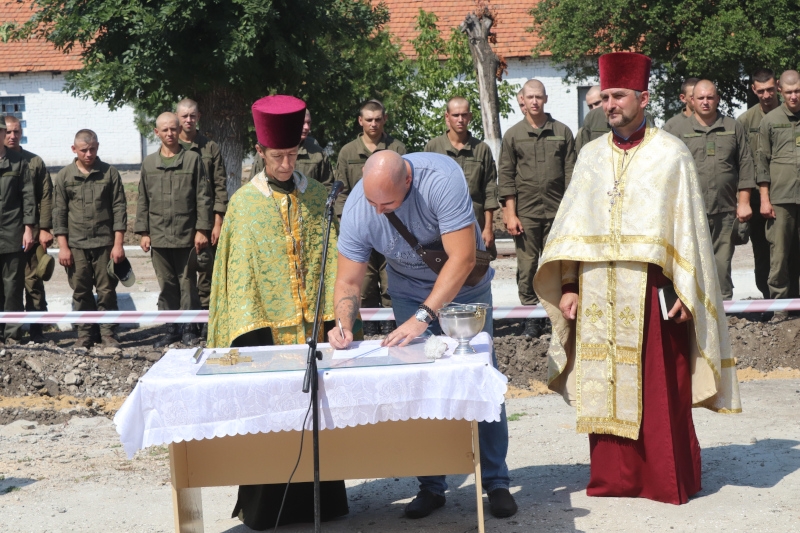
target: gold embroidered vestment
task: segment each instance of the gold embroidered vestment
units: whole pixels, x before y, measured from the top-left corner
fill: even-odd
[[[233,195],[224,222],[215,260],[210,309],[208,347],[227,347],[240,335],[260,328],[271,327],[274,344],[304,344],[311,334],[321,261],[322,246],[326,221],[324,211],[327,195],[325,187],[298,172],[294,172],[295,190],[287,195],[270,188],[262,171]],[[333,291],[337,268],[336,225],[330,235],[326,270],[322,320],[333,320]]]
[[[549,355],[549,386],[577,408],[578,432],[611,434],[632,439],[638,438],[642,411],[642,377],[641,359],[648,262],[660,266],[693,316],[689,329],[693,404],[721,412],[741,412],[739,392],[717,278],[709,230],[692,157],[681,141],[658,129],[648,127],[641,145],[625,152],[612,145],[610,133],[586,145],[580,154],[570,183],[555,219],[533,284],[554,326]],[[576,321],[565,321],[559,309],[562,284],[577,282],[580,288]]]

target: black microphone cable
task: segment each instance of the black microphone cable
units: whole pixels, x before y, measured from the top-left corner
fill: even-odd
[[[288,480],[286,486],[274,527],[273,532],[274,533],[276,532],[279,525],[282,512],[292,479],[299,465],[302,456],[304,437],[306,430],[306,423],[312,407],[312,401],[310,400],[303,422],[300,443],[300,448],[297,460]]]

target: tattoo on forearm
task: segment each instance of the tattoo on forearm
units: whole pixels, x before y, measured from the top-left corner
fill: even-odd
[[[337,302],[336,309],[336,313],[339,317],[347,320],[350,324],[354,324],[359,312],[359,306],[360,294],[352,294],[343,297]]]

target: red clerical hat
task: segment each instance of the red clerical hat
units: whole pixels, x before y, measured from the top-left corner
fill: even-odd
[[[292,96],[284,95],[274,95],[259,99],[252,106],[252,113],[258,142],[263,146],[275,149],[286,149],[296,147],[300,144],[306,109],[304,101]]]
[[[639,91],[647,91],[650,76],[651,60],[648,56],[636,53],[624,52],[615,52],[602,55],[599,59],[600,83],[601,90],[616,88],[621,88]]]

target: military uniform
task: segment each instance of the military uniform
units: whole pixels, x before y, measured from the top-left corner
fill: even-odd
[[[6,149],[6,155],[0,159],[0,278],[2,278],[2,289],[0,293],[0,307],[5,311],[24,311],[23,294],[25,261],[24,254],[21,250],[25,225],[36,225],[36,202],[34,186],[26,161],[16,152]],[[3,340],[11,339],[20,340],[22,331],[20,324],[0,324]]]
[[[192,151],[200,155],[204,168],[206,177],[212,181],[209,185],[213,195],[213,212],[224,216],[227,210],[228,199],[227,186],[227,175],[218,144],[198,132],[192,142],[179,141],[184,150]],[[212,271],[207,272],[203,271],[190,274],[197,277],[197,287],[201,308],[207,310],[209,306],[212,276]],[[210,246],[212,261],[216,250],[216,246]]]
[[[798,273],[790,263],[790,252],[794,243],[798,242],[798,227],[800,227],[800,114],[795,115],[787,108],[785,103],[762,117],[759,129],[757,160],[757,182],[769,184],[769,196],[777,218],[766,221],[766,237],[770,244],[770,271],[768,281],[771,298],[790,298],[791,287],[790,278],[795,279]]]
[[[343,183],[344,187],[337,199],[335,206],[336,216],[341,217],[347,197],[363,175],[363,167],[368,157],[373,153],[363,143],[363,132],[354,140],[344,146],[339,152],[335,178]],[[386,264],[384,256],[373,250],[362,286],[362,294],[361,307],[369,308],[380,307],[391,307],[391,299],[388,293],[388,277],[385,270]],[[401,142],[384,133],[383,137],[376,147],[375,151],[391,150],[401,155],[406,155],[405,145]]]
[[[676,132],[681,128],[685,121],[692,117],[690,116],[686,116],[682,110],[681,112],[667,120],[665,124],[662,129],[668,133],[677,136]]]
[[[766,220],[760,213],[760,193],[757,185],[751,194],[751,206],[753,214],[749,222],[750,234],[755,266],[754,273],[757,287],[765,299],[770,299],[768,280],[770,265],[770,245],[765,234]],[[765,115],[758,103],[736,118],[744,127],[748,135],[751,152],[755,160],[758,149],[759,131],[761,121]],[[790,288],[789,297],[800,297],[800,289],[798,285],[798,275],[800,275],[800,243],[793,239],[789,256],[790,271],[799,273],[790,279]]]
[[[194,242],[196,229],[210,231],[213,227],[213,204],[210,180],[206,178],[201,158],[196,152],[182,149],[173,158],[164,158],[159,151],[147,156],[142,164],[136,220],[134,230],[138,234],[150,234],[152,260],[161,290],[158,301],[158,310],[200,309],[195,277],[189,274],[188,261]]]
[[[590,142],[606,134],[611,132],[611,126],[608,124],[606,114],[601,106],[590,111],[585,117],[583,126],[579,130],[575,139],[576,153],[580,153],[581,149]],[[654,124],[652,115],[648,112],[645,112],[645,118],[649,127]]]
[[[433,152],[449,156],[457,162],[462,169],[467,181],[475,215],[475,216],[482,231],[485,224],[485,212],[497,210],[499,206],[497,195],[497,173],[494,158],[488,145],[469,134],[464,147],[459,150],[455,148],[446,134],[435,138],[428,142],[425,148],[425,152]],[[496,248],[493,243],[490,252],[496,259]]]
[[[53,228],[52,218],[53,206],[53,186],[51,177],[42,159],[39,156],[23,149],[18,152],[28,164],[28,168],[33,182],[37,205],[38,219],[37,224],[34,228],[33,236],[35,245],[26,253],[25,276],[25,311],[47,312],[47,304],[45,294],[44,281],[35,274],[38,266],[37,251],[39,240],[39,229],[49,230]],[[32,335],[36,330],[40,333],[42,329],[41,324],[30,324]]]
[[[67,268],[68,281],[73,289],[73,309],[77,311],[118,311],[116,290],[117,280],[109,276],[107,271],[111,250],[115,241],[115,232],[125,232],[127,228],[127,205],[121,177],[116,169],[98,158],[88,175],[84,174],[74,162],[60,170],[54,181],[53,232],[55,236],[66,236],[68,245],[73,254],[74,266]],[[82,324],[77,327],[79,338],[96,336],[97,324]],[[99,324],[99,331],[102,336],[115,336],[115,324]],[[92,292],[95,286],[97,293],[97,303]]]
[[[536,272],[540,255],[564,193],[570,181],[576,158],[574,138],[570,129],[547,114],[547,121],[541,129],[535,128],[525,118],[508,130],[503,137],[499,169],[499,194],[501,204],[505,205],[505,197],[516,196],[516,213],[525,232],[515,238],[517,261],[517,277],[519,297],[522,305],[535,305],[540,301],[533,289],[533,278]]]
[[[701,125],[695,115],[676,124],[671,133],[682,140],[688,147],[694,159],[711,232],[718,276],[723,299],[730,300],[733,296],[733,288],[731,276],[731,263],[734,251],[733,236],[733,229],[736,218],[737,198],[738,191],[755,187],[755,167],[746,130],[739,122],[718,113],[714,124],[708,127]]]
[[[323,149],[313,137],[308,135],[299,148],[297,159],[295,165],[295,169],[311,179],[313,179],[324,185],[329,192],[334,181],[333,174],[329,158]],[[265,168],[263,159],[259,156],[257,156],[251,168],[249,179],[251,179]]]

